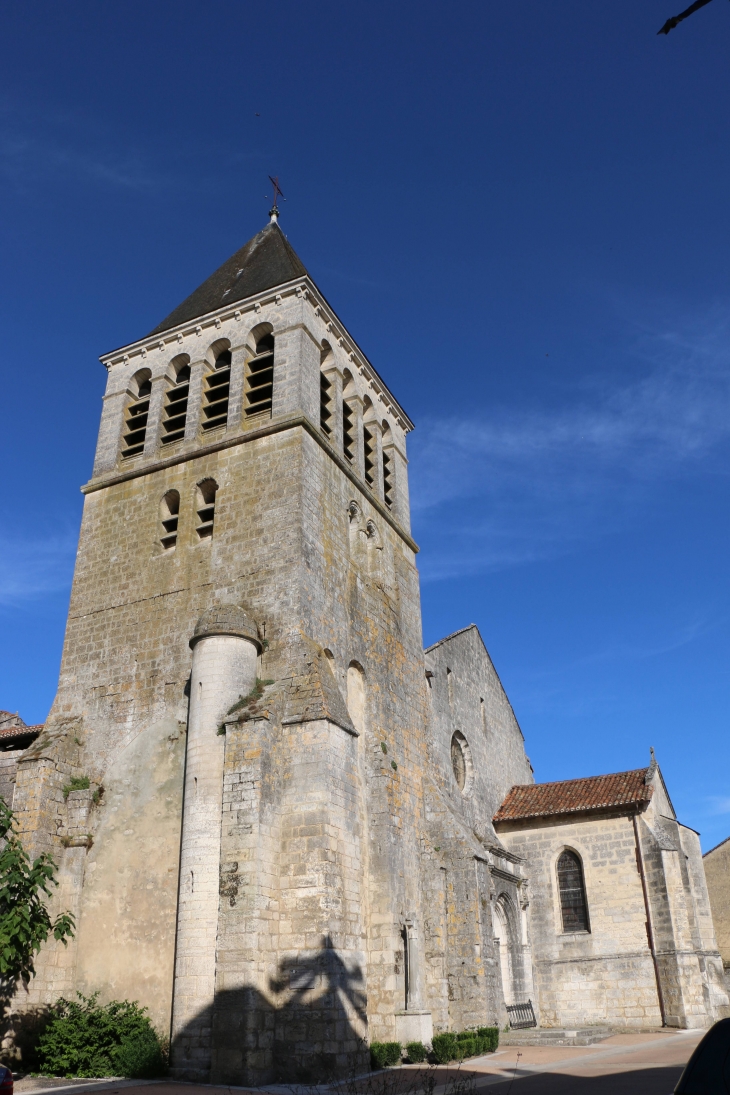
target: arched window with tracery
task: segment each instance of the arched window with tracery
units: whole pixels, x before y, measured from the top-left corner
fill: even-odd
[[[558,857],[557,870],[561,909],[563,933],[585,932],[590,930],[582,864],[577,854],[567,849]]]
[[[186,425],[190,380],[190,367],[188,355],[181,355],[172,362],[172,376],[166,393],[163,414],[161,440],[162,445],[167,445],[176,441],[183,439]]]
[[[132,398],[127,407],[125,419],[125,427],[122,446],[122,458],[128,458],[140,454],[144,449],[149,413],[151,390],[151,370],[145,369],[136,373],[130,385]]]

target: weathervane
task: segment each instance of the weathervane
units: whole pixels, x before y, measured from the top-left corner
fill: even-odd
[[[279,212],[278,207],[278,200],[279,196],[284,200],[286,200],[279,185],[278,176],[276,177],[268,176],[273,186],[273,205],[269,213],[272,224],[277,222]]]

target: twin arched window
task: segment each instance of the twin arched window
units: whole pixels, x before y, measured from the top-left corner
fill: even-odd
[[[557,870],[563,933],[590,931],[582,865],[577,854],[567,849],[558,857]]]
[[[215,508],[218,485],[213,479],[206,479],[197,485],[195,508],[197,519],[196,530],[200,540],[212,537],[215,520]],[[177,542],[181,499],[179,491],[171,489],[163,497],[160,504],[160,521],[161,525],[160,544],[166,552],[173,549]]]

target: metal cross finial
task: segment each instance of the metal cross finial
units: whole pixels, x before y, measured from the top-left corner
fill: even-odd
[[[278,176],[276,177],[268,176],[273,186],[273,205],[270,211],[270,215],[272,223],[276,223],[278,216],[278,200],[279,196],[286,200],[279,185]]]

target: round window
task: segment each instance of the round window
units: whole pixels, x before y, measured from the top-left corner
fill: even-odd
[[[451,745],[451,757],[453,772],[457,785],[462,793],[467,792],[471,781],[472,767],[469,746],[465,736],[458,731],[452,736]]]

